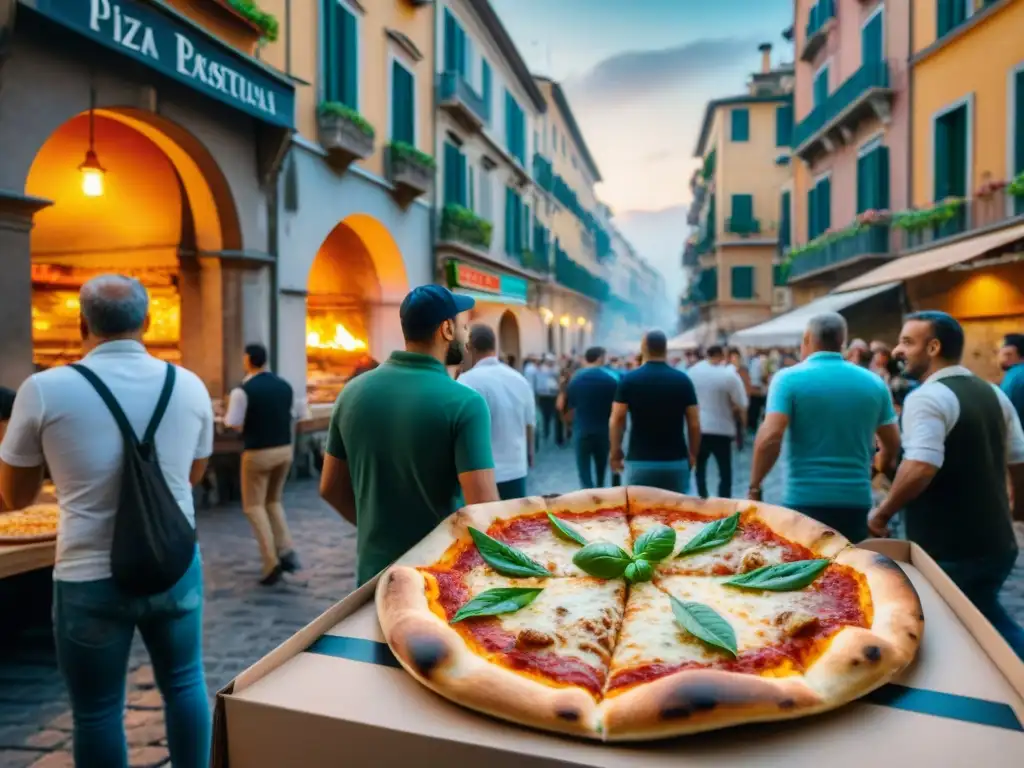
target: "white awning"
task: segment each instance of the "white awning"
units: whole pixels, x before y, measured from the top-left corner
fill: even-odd
[[[711,345],[719,342],[717,325],[712,322],[703,322],[669,340],[667,346],[668,351],[675,352],[693,350]]]
[[[808,322],[812,317],[825,312],[838,312],[898,286],[901,282],[897,281],[858,290],[840,293],[832,293],[763,323],[737,332],[730,337],[730,344],[735,346],[763,348],[774,347],[795,347],[800,344]]]

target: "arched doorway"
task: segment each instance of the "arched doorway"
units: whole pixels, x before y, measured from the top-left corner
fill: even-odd
[[[215,393],[223,386],[223,335],[213,319],[221,317],[220,295],[212,306],[212,285],[221,286],[218,251],[242,248],[237,217],[226,180],[207,151],[182,129],[155,115],[107,109],[73,116],[45,139],[33,160],[25,181],[25,193],[54,203],[35,214],[31,236],[33,358],[37,369],[63,364],[80,356],[78,291],[85,281],[98,274],[114,272],[137,276],[149,291],[151,323],[144,340],[152,353],[196,370]],[[104,171],[87,174],[80,166],[90,148]]]
[[[498,346],[499,355],[507,362],[514,367],[521,365],[520,342],[520,333],[517,318],[512,311],[507,310],[501,315],[498,328]]]
[[[342,220],[325,238],[312,263],[308,283],[305,345],[306,349],[307,396],[311,406],[333,403],[344,384],[354,373],[374,362],[379,362],[402,343],[398,318],[398,304],[409,289],[403,258],[392,236],[379,221],[365,214],[357,214]]]

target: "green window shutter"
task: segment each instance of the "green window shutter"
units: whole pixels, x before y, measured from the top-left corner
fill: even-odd
[[[753,200],[752,195],[746,194],[736,194],[731,197],[732,217],[734,224],[745,224],[753,221]]]
[[[446,72],[458,72],[460,68],[457,36],[458,24],[450,10],[447,8],[444,9],[444,63]],[[334,0],[326,0],[331,3]]]
[[[871,207],[869,185],[869,163],[872,158],[873,152],[862,155],[857,158],[856,169],[856,212],[861,213],[867,210]]]
[[[735,266],[731,268],[731,296],[735,299],[745,299],[749,300],[754,298],[754,268],[750,266]]]
[[[967,166],[968,146],[967,106],[963,105],[950,114],[951,130],[951,173],[950,194],[954,196],[966,196],[968,191]]]
[[[461,153],[457,147],[447,141],[444,145],[443,163],[444,199],[445,204],[453,203],[461,204],[458,176],[460,163],[459,158]]]
[[[749,110],[745,109],[733,109],[731,112],[731,140],[735,142],[745,142],[749,140],[749,134],[750,130],[749,121]]]
[[[490,122],[490,116],[493,108],[492,103],[492,73],[491,68],[487,60],[483,58],[482,63],[482,71],[481,76],[482,90],[481,94],[485,107],[486,114],[485,116],[488,123]]]
[[[716,195],[712,194],[709,204],[707,223],[707,231],[710,239],[714,239],[716,235],[717,231]]]
[[[325,101],[338,101],[340,75],[338,51],[340,40],[337,35],[338,23],[337,17],[341,9],[337,0],[322,0],[323,16],[322,28],[323,32],[323,78],[324,90],[323,97]]]
[[[793,125],[793,108],[791,104],[788,104],[777,107],[776,112],[776,147],[790,146],[791,142]]]
[[[937,202],[943,199],[949,195],[950,181],[950,149],[949,145],[950,139],[947,119],[944,115],[935,121],[934,126],[933,200]]]
[[[467,202],[467,207],[475,213],[480,213],[475,192],[476,183],[476,171],[474,166],[468,166],[467,171],[467,183],[468,185],[466,198]]]
[[[790,247],[791,243],[791,194],[788,190],[781,193],[780,204],[779,246],[783,249]]]
[[[512,255],[514,251],[514,230],[513,226],[514,214],[514,206],[513,193],[511,189],[506,187],[504,223],[504,246],[506,254]]]
[[[813,95],[813,102],[815,107],[819,106],[827,100],[829,93],[828,81],[829,71],[829,67],[826,66],[815,76],[812,87]]]
[[[807,213],[807,237],[808,243],[817,236],[817,191],[816,187],[812,187],[808,190]]]
[[[358,109],[358,55],[357,22],[355,15],[339,4],[338,14],[341,24],[341,91],[337,100],[353,109]]]
[[[890,205],[890,161],[889,148],[886,146],[881,146],[875,151],[876,159],[876,174],[877,196],[875,202],[875,208],[881,210],[888,209]]]
[[[819,233],[823,233],[831,227],[831,181],[829,177],[821,181],[818,186]]]
[[[465,155],[459,150],[457,161],[457,179],[459,194],[458,200],[461,205],[468,207],[469,203],[467,192],[467,165]]]
[[[862,65],[881,61],[884,57],[883,20],[884,10],[875,14],[871,19],[862,29],[861,34],[862,56]]]
[[[391,139],[415,146],[415,97],[413,75],[395,59],[392,64]]]

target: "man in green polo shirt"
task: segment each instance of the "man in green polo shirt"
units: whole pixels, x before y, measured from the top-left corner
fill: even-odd
[[[357,529],[357,581],[361,585],[396,560],[463,503],[472,504],[499,500],[492,457],[490,416],[485,400],[477,392],[451,378],[445,367],[461,364],[468,332],[466,312],[474,306],[474,300],[436,285],[424,285],[412,290],[401,303],[400,314],[406,350],[394,352],[385,363],[348,383],[337,400],[330,422],[320,489],[321,496]]]

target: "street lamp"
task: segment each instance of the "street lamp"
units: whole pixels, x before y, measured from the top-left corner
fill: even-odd
[[[84,161],[77,167],[82,175],[82,190],[84,195],[88,197],[101,197],[104,192],[104,176],[106,171],[99,162],[94,146],[95,133],[94,126],[95,92],[92,88],[90,94],[89,125],[89,144]]]

